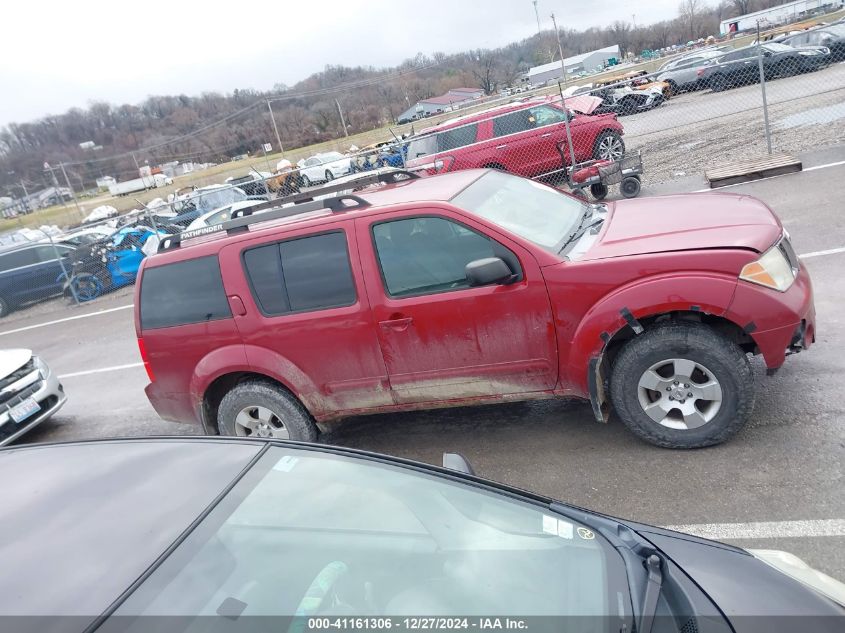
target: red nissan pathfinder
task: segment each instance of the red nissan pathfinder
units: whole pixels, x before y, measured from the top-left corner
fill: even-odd
[[[606,422],[612,407],[620,421],[643,440],[662,447],[691,448],[723,443],[747,423],[756,395],[749,355],[760,354],[771,372],[783,365],[786,355],[808,348],[816,337],[812,284],[777,216],[762,202],[749,196],[723,193],[678,195],[593,205],[533,180],[489,169],[467,170],[423,178],[401,171],[362,178],[359,190],[256,213],[254,208],[241,211],[225,223],[163,238],[158,254],[144,260],[136,290],[135,323],[141,354],[151,380],[146,394],[163,419],[200,424],[206,433],[315,440],[320,426],[354,415],[558,397],[589,398],[596,420]]]

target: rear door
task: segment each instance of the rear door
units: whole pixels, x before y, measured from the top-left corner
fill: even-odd
[[[320,232],[299,230],[285,235],[284,239],[263,236],[226,246],[220,254],[227,290],[245,306],[245,314],[236,318],[250,365],[257,371],[275,376],[289,385],[318,419],[334,416],[341,411],[379,408],[393,403],[360,267],[357,263],[357,249],[352,222],[336,222],[320,226]]]
[[[432,209],[356,219],[358,246],[378,335],[394,397],[400,403],[431,402],[528,393],[553,389],[557,382],[557,351],[555,330],[545,284],[535,259],[528,251],[498,234],[493,240],[487,229],[473,220],[442,209]],[[511,284],[469,288],[464,272],[467,262],[494,256],[504,259],[518,279]]]
[[[74,249],[61,245],[54,246],[47,244],[37,246],[33,249],[37,263],[30,268],[30,273],[27,277],[32,296],[45,297],[61,292],[65,281],[65,272],[70,273],[70,266],[62,257]]]

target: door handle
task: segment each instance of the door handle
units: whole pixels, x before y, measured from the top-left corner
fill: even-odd
[[[230,307],[234,315],[241,316],[245,316],[247,313],[245,306],[241,298],[237,295],[229,295],[228,300]]]
[[[507,147],[507,144],[501,144],[503,145],[499,145],[494,149],[500,150],[498,149],[503,149]]]
[[[550,133],[545,133],[541,135],[541,138],[546,138],[552,136],[552,134]]]
[[[380,321],[379,325],[383,328],[391,329],[400,332],[406,330],[413,322],[413,317],[406,317],[399,315],[393,315],[388,320]]]

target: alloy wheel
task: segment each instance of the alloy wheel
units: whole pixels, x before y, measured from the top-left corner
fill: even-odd
[[[609,134],[602,139],[599,144],[599,157],[606,160],[618,160],[622,158],[624,151],[624,146],[622,141],[617,135]]]
[[[674,358],[659,361],[646,370],[638,380],[638,398],[643,411],[656,423],[669,428],[684,430],[698,428],[713,420],[721,408],[723,396],[721,385],[713,373],[700,363],[687,359]]]
[[[289,439],[290,433],[278,416],[269,409],[262,406],[249,406],[242,409],[235,418],[235,430],[237,436],[285,439]]]

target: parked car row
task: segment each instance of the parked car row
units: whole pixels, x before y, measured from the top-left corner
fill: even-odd
[[[82,302],[91,300],[108,291],[133,283],[141,261],[146,255],[143,249],[148,238],[156,233],[153,229],[137,221],[118,229],[104,226],[92,227],[73,231],[49,241],[45,238],[40,241],[20,243],[0,249],[0,318],[26,305],[64,294]]]

